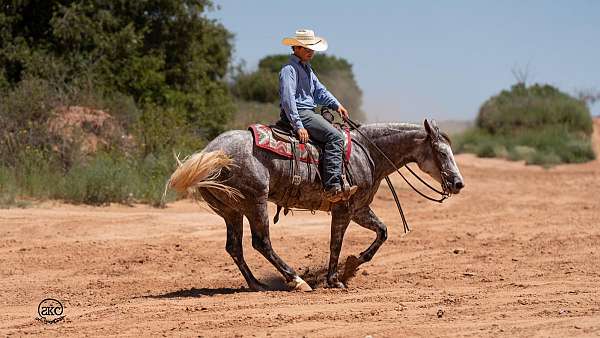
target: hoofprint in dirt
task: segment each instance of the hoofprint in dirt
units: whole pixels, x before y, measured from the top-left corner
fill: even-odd
[[[456,156],[467,185],[463,193],[440,205],[422,201],[394,176],[394,180],[414,231],[405,237],[391,195],[383,185],[372,207],[388,226],[389,238],[371,262],[362,266],[346,291],[322,288],[329,247],[329,215],[296,212],[271,227],[273,247],[317,289],[311,293],[280,291],[251,293],[225,249],[225,227],[220,218],[188,202],[179,202],[161,210],[143,206],[94,208],[47,203],[32,209],[0,210],[0,335],[39,334],[69,336],[142,335],[229,336],[459,336],[592,336],[600,334],[600,211],[600,162],[556,167],[548,170],[495,159],[479,159],[469,155]],[[277,291],[285,288],[282,279],[264,258],[252,250],[247,223],[244,238],[245,254],[257,277]],[[373,240],[373,234],[351,223],[345,240],[341,258],[361,251]],[[36,320],[38,303],[45,298],[57,298],[64,306],[65,319],[53,325]]]

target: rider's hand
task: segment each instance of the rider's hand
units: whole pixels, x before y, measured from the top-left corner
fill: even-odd
[[[309,135],[308,131],[304,128],[302,128],[297,130],[298,137],[301,143],[307,143],[309,139]]]
[[[341,116],[344,120],[345,119],[349,118],[349,114],[347,110],[340,104],[337,110],[337,111]]]

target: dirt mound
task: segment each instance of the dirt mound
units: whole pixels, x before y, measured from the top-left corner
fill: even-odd
[[[51,134],[57,141],[53,147],[57,151],[62,151],[66,148],[76,147],[84,154],[90,154],[115,143],[120,143],[129,138],[116,120],[108,113],[104,111],[80,106],[65,106],[55,109],[48,122],[48,129]]]

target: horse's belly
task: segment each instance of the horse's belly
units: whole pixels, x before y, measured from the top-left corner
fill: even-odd
[[[322,202],[322,192],[323,190],[321,181],[317,173],[318,169],[316,165],[299,162],[299,167],[295,171],[296,180],[294,181],[289,159],[288,160],[277,160],[270,169],[269,196],[269,201],[282,206],[314,210],[319,210]]]

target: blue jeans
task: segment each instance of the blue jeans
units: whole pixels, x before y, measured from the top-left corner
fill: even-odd
[[[342,134],[319,114],[311,110],[301,110],[298,112],[305,129],[308,131],[311,141],[319,146],[322,151],[321,164],[322,183],[326,191],[336,186],[340,187],[341,185],[343,142]],[[282,110],[281,115],[282,121],[289,125],[287,117]]]

